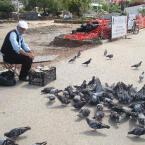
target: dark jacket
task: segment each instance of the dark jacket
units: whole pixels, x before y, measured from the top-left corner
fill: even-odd
[[[19,43],[19,38],[17,33],[16,30],[13,30],[9,32],[8,33],[5,38],[3,44],[1,48],[1,52],[2,52],[4,56],[8,56],[16,53],[13,49],[12,45],[9,38],[10,38],[10,36],[11,32],[15,32],[17,36],[17,40]]]

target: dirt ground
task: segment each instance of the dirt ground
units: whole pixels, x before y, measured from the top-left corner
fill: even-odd
[[[107,130],[105,129],[95,132],[90,129],[85,121],[86,120],[78,121],[77,114],[69,104],[68,107],[62,107],[58,101],[51,105],[50,106],[46,97],[40,94],[42,87],[28,85],[27,83],[22,83],[18,82],[16,86],[12,87],[0,87],[0,119],[1,117],[0,126],[0,137],[3,138],[4,132],[8,131],[13,128],[23,126],[31,126],[32,130],[26,133],[17,140],[17,143],[21,145],[30,145],[36,142],[47,141],[49,145],[89,145],[87,144],[96,145],[144,145],[145,140],[144,136],[140,137],[128,136],[127,133],[130,130],[135,127],[134,122],[127,121],[121,124],[117,127],[110,125],[108,119],[108,114],[109,113],[105,112],[105,118],[103,122],[112,126]],[[69,85],[76,85],[82,83],[83,80],[90,80],[93,75],[99,77],[103,85],[107,82],[107,83],[111,84],[120,81],[130,84],[132,84],[139,89],[144,85],[145,81],[139,84],[138,81],[138,77],[145,68],[145,41],[143,41],[145,36],[145,31],[142,29],[138,35],[132,35],[128,36],[128,39],[120,39],[120,40],[107,43],[102,44],[104,45],[94,46],[91,50],[84,47],[74,49],[75,51],[71,50],[74,48],[69,48],[70,53],[64,54],[67,56],[51,65],[56,66],[57,70],[57,79],[47,86],[53,86],[57,88],[62,89]],[[42,49],[40,48],[47,48],[48,43],[44,39],[42,35],[43,40],[37,33],[33,35],[28,33],[26,38],[32,48],[34,49],[38,48],[38,53],[41,53]],[[7,24],[8,26],[1,24],[0,25],[0,44],[3,37],[15,24]],[[84,48],[88,50],[82,52],[81,57],[77,59],[74,63],[70,64],[68,62],[69,59],[73,57],[78,50],[76,49],[82,49]],[[111,60],[107,60],[103,55],[105,49],[107,49],[109,53],[113,53],[115,57]],[[77,25],[65,25],[66,28],[59,30],[57,30],[57,34],[63,33],[63,29],[66,32],[71,31],[70,30]],[[130,66],[142,60],[143,62],[142,66],[137,70],[132,70]],[[90,58],[92,58],[92,61],[89,67],[84,67],[81,63]],[[48,41],[52,41],[51,35],[46,34]],[[45,41],[45,46],[39,47],[38,45]],[[61,51],[67,52],[66,47]],[[37,26],[36,23],[32,26]],[[42,27],[37,29],[41,29],[42,33]]]
[[[51,21],[30,21],[28,22],[29,26],[29,28],[26,34],[24,35],[26,43],[28,43],[30,48],[35,51],[36,55],[58,55],[58,56],[53,62],[54,62],[61,61],[59,60],[68,57],[73,54],[79,50],[85,50],[90,48],[91,47],[93,46],[89,45],[81,47],[73,47],[73,49],[69,47],[55,47],[49,44],[54,40],[55,37],[60,35],[62,34],[66,34],[71,33],[71,31],[76,29],[76,28],[80,26],[79,24],[64,24],[54,23],[53,20],[49,20]],[[3,24],[0,24],[0,33],[3,35],[0,35],[0,46],[1,46],[5,36],[7,33],[8,32],[16,27],[17,23],[7,23]],[[53,63],[51,62],[49,62],[47,63]]]

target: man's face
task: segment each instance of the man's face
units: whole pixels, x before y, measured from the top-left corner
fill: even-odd
[[[18,32],[19,30],[20,34],[24,34],[26,31],[26,29],[19,27],[18,28]]]

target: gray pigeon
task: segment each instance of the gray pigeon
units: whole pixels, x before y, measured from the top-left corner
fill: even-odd
[[[80,57],[81,53],[81,51],[78,51],[78,52],[76,56],[77,58]]]
[[[49,99],[49,102],[55,101],[56,96],[54,94],[50,94],[46,97]]]
[[[112,59],[114,55],[113,54],[110,54],[106,55],[107,58]]]
[[[67,62],[71,63],[74,62],[76,60],[77,56],[75,56]]]
[[[144,70],[141,74],[140,76],[139,74],[139,83],[141,83],[143,81],[144,77]]]
[[[107,50],[105,48],[104,55],[105,57],[107,54]]]
[[[77,101],[79,102],[74,102],[72,105],[75,109],[80,110],[86,103],[86,101]]]
[[[95,76],[94,75],[90,81],[89,81],[88,85],[93,85],[94,84],[96,80]]]
[[[32,145],[46,145],[48,143],[45,141],[43,142],[39,142],[38,144],[38,142]]]
[[[84,65],[88,66],[88,63],[89,65],[92,59],[91,57],[88,61],[86,61],[83,63],[81,64],[86,64]]]
[[[103,119],[105,115],[103,111],[96,111],[94,117],[92,118],[98,120],[96,121],[102,122],[102,118]]]
[[[47,87],[42,90],[41,91],[42,94],[45,94],[50,93],[51,90],[56,89],[53,87]]]
[[[145,115],[143,113],[139,113],[138,116],[138,120],[137,118],[139,125],[140,125],[144,126],[145,124]]]
[[[106,125],[100,122],[96,122],[95,120],[92,120],[88,118],[86,118],[87,123],[89,126],[91,128],[96,130],[97,129],[101,129],[105,128],[109,129],[111,127],[108,125]]]
[[[86,108],[80,110],[78,115],[77,116],[81,118],[85,118],[89,116],[90,112],[90,110]]]
[[[0,145],[18,145],[16,144],[15,143],[13,140],[8,139],[4,140],[0,140]]]
[[[145,128],[140,127],[136,127],[138,128],[135,128],[131,131],[128,132],[128,134],[132,134],[138,136],[144,135],[145,133]]]
[[[56,88],[53,87],[47,87],[42,90],[41,91],[42,94],[47,94],[48,93],[53,94],[57,94],[63,90],[54,89]]]
[[[59,95],[57,94],[56,96],[60,102],[64,105],[68,105],[70,102],[69,98],[68,98],[64,96]]]
[[[101,104],[97,104],[96,109],[96,111],[103,111],[103,106],[104,108],[103,104],[99,103]]]
[[[132,67],[136,69],[137,69],[141,66],[142,62],[141,60],[140,62],[131,66]]]
[[[120,117],[119,113],[118,113],[115,111],[111,111],[110,118],[111,120],[117,123],[121,122],[120,121]]]
[[[11,130],[8,132],[4,133],[4,136],[9,137],[7,138],[15,139],[22,134],[29,130],[31,130],[31,127],[28,126],[26,127],[15,128]]]

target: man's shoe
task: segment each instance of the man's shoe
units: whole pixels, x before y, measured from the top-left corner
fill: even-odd
[[[20,81],[28,82],[30,80],[27,78],[19,78]]]

